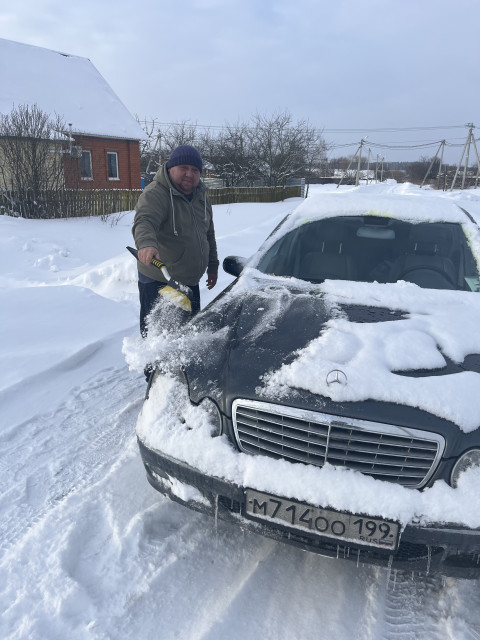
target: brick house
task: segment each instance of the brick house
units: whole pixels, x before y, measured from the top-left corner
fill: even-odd
[[[73,132],[72,136],[79,155],[77,165],[78,169],[72,174],[71,170],[66,170],[66,188],[78,186],[78,176],[80,176],[80,187],[86,189],[90,188],[97,189],[139,189],[141,180],[139,140],[124,140],[117,138],[107,138],[82,135]]]
[[[65,134],[70,138],[69,151],[65,158],[65,186],[89,189],[137,189],[141,187],[139,141],[146,138],[143,130],[89,59],[26,44],[0,39],[0,58],[9,63],[0,65],[0,114],[9,114],[17,105],[35,105],[45,113],[58,114],[66,124]]]

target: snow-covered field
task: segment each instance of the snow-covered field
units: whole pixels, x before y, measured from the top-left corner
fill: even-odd
[[[112,224],[95,219],[36,221],[0,217],[0,351],[2,364],[0,371],[0,638],[43,640],[110,639],[114,640],[173,639],[189,640],[334,638],[338,640],[435,639],[471,640],[480,638],[480,591],[478,582],[413,576],[323,558],[238,530],[169,502],[148,485],[136,446],[135,427],[145,388],[142,374],[128,370],[121,345],[139,332],[135,262],[123,247],[131,243],[132,212],[111,216]],[[283,203],[222,205],[213,208],[220,256],[252,254],[275,224],[300,201],[294,198]],[[480,220],[480,192],[457,192],[442,195],[460,202]],[[367,189],[410,192],[427,199],[433,193],[408,185],[368,185]],[[214,291],[201,290],[204,304],[233,279],[222,271]],[[326,192],[335,188],[327,186],[313,189]]]

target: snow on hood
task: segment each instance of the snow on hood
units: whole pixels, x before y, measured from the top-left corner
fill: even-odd
[[[270,393],[282,394],[282,390],[292,387],[304,389],[340,402],[372,399],[415,407],[454,422],[466,433],[480,427],[480,374],[473,371],[463,371],[453,374],[410,377],[393,373],[397,371],[432,370],[443,368],[446,364],[445,356],[460,364],[468,354],[480,353],[480,333],[478,329],[480,314],[480,295],[471,292],[427,290],[406,282],[391,284],[328,281],[317,287],[324,292],[329,304],[357,304],[381,307],[402,311],[406,318],[376,323],[355,323],[342,316],[330,320],[319,336],[298,353],[293,362],[266,376],[264,382]],[[327,385],[326,374],[338,368],[345,373],[348,381],[347,385]]]

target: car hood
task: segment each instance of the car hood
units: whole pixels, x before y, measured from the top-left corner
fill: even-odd
[[[209,328],[214,337],[205,350],[187,364],[186,371],[191,398],[196,403],[208,394],[216,400],[225,414],[230,415],[232,403],[237,398],[261,400],[339,415],[393,423],[406,426],[417,426],[420,412],[422,426],[434,430],[447,423],[456,429],[454,420],[435,408],[442,402],[442,378],[451,382],[455,374],[475,373],[475,378],[462,378],[462,384],[468,383],[480,391],[480,356],[470,353],[461,362],[455,361],[436,347],[434,333],[413,328],[406,322],[410,317],[408,310],[361,304],[357,301],[335,300],[320,286],[310,288],[271,284],[267,279],[260,285],[239,293],[229,292],[201,314],[196,322],[197,327]],[[428,378],[432,397],[437,385],[439,396],[429,406],[411,400],[407,387],[405,403],[402,398],[391,400],[389,393],[374,393],[361,398],[354,393],[359,381],[350,372],[353,358],[335,346],[336,359],[331,357],[332,345],[325,339],[325,352],[321,342],[324,336],[338,334],[329,342],[358,342],[359,327],[374,336],[382,332],[382,323],[388,323],[388,335],[405,334],[404,341],[425,334],[422,339],[431,342],[427,367],[420,351],[416,360],[414,347],[408,365],[404,367],[405,357],[400,357],[398,368],[391,364],[388,374],[395,374],[394,386],[414,385],[412,378]],[[386,383],[382,376],[366,366],[363,374],[383,392]],[[328,375],[337,376],[338,370],[342,379],[335,381],[335,393],[331,393],[326,380]],[[421,306],[417,310],[418,316],[428,313]],[[291,378],[289,367],[296,372],[296,378]],[[343,384],[343,373],[347,379],[345,389],[340,388]],[[432,304],[427,295],[425,308]],[[368,353],[368,340],[363,350]],[[451,330],[462,331],[461,326]]]
[[[214,333],[214,343],[209,343],[205,351],[186,365],[189,381],[196,381],[190,385],[193,397],[201,394],[207,378],[215,377],[219,388],[227,389],[227,396],[231,394],[243,397],[252,397],[264,374],[291,360],[295,352],[304,347],[321,332],[323,325],[332,316],[332,309],[328,308],[322,295],[312,295],[308,292],[284,287],[268,286],[262,289],[258,288],[251,292],[243,292],[239,295],[227,295],[199,315],[195,322],[197,327]]]

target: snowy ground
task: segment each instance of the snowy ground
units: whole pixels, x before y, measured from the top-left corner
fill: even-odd
[[[97,219],[34,221],[0,217],[0,353],[3,359],[0,374],[0,638],[37,640],[148,639],[224,640],[334,638],[338,640],[437,639],[472,640],[480,638],[480,592],[478,583],[388,573],[382,570],[319,557],[238,530],[169,502],[148,486],[136,446],[134,429],[145,387],[141,374],[130,372],[121,353],[123,338],[136,335],[138,314],[135,264],[123,247],[131,242],[132,213],[112,217],[115,225]],[[276,204],[216,206],[214,211],[220,257],[230,254],[250,255],[279,220],[300,201],[295,199]],[[445,194],[462,203],[480,220],[480,192]],[[223,272],[214,292],[202,291],[204,304],[232,280]],[[406,185],[385,187],[430,197],[430,192]]]

